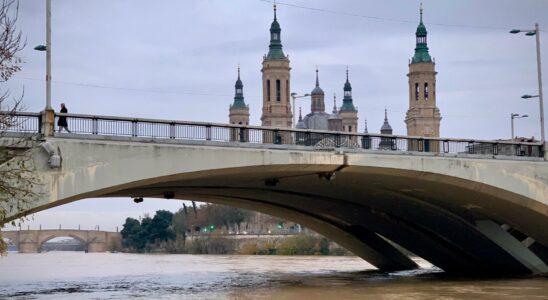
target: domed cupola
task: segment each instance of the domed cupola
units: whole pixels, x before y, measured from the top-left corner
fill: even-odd
[[[319,83],[318,69],[316,69],[316,84],[314,89],[312,90],[311,95],[324,95],[324,91],[320,88]]]
[[[319,83],[318,69],[316,69],[316,85],[314,89],[312,90],[311,95],[311,111],[312,113],[321,112],[325,112],[324,93],[324,91],[320,88]]]
[[[385,115],[384,122],[381,128],[381,134],[387,134],[391,135],[393,131],[391,125],[389,123],[387,116],[387,109],[385,109]]]

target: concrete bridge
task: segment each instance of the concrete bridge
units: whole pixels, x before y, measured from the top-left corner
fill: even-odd
[[[300,223],[333,240],[382,270],[414,269],[417,265],[399,250],[398,245],[446,271],[455,273],[536,274],[548,273],[548,165],[544,156],[545,145],[537,143],[517,143],[505,141],[480,141],[322,132],[214,124],[74,115],[68,115],[72,134],[43,134],[29,151],[41,182],[41,197],[34,199],[24,212],[9,211],[5,222],[24,215],[89,197],[122,197],[196,200],[230,205],[273,215]],[[376,147],[381,143],[390,143],[391,147]],[[306,143],[314,135],[315,144]]]
[[[77,230],[64,229],[60,230],[33,230],[3,231],[2,233],[2,237],[8,239],[11,243],[15,245],[20,253],[39,253],[43,244],[52,239],[60,237],[70,237],[76,239],[83,245],[88,252],[106,252],[116,245],[121,245],[121,235],[117,232],[112,232],[92,230]]]

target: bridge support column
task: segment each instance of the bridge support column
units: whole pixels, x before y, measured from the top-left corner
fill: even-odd
[[[105,242],[101,242],[97,243],[98,242],[92,242],[87,245],[87,248],[88,252],[92,253],[93,252],[107,252],[107,246]]]
[[[479,220],[475,222],[478,230],[507,252],[510,254],[527,268],[534,274],[548,274],[548,267],[545,263],[523,244],[502,228],[496,223],[490,220]]]
[[[38,243],[32,242],[21,242],[17,245],[18,247],[18,252],[21,253],[38,253],[39,251],[39,247]]]

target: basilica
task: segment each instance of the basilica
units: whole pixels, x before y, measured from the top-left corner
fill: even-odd
[[[268,54],[264,55],[261,70],[262,74],[263,102],[261,120],[263,126],[281,128],[290,128],[324,130],[346,132],[358,132],[358,112],[353,101],[348,69],[343,87],[344,95],[341,106],[337,107],[336,98],[333,99],[333,108],[331,113],[326,112],[325,105],[325,94],[320,85],[318,68],[316,71],[316,83],[309,95],[311,99],[311,112],[303,118],[299,108],[299,116],[297,124],[293,124],[293,108],[291,102],[290,60],[284,53],[281,40],[281,27],[277,19],[275,4],[274,6],[274,19],[270,28],[270,41]],[[405,120],[408,136],[439,137],[439,130],[441,117],[440,112],[436,104],[436,78],[435,63],[430,56],[427,44],[427,30],[422,20],[423,14],[421,5],[420,14],[420,22],[416,31],[416,44],[414,56],[409,62],[409,102]],[[238,76],[235,86],[235,95],[234,100],[229,109],[229,124],[249,125],[249,107],[245,103],[243,93],[243,84],[240,78],[240,71],[238,67]],[[380,132],[384,134],[392,134],[392,128],[388,121],[387,110]],[[363,131],[367,134],[367,122]]]

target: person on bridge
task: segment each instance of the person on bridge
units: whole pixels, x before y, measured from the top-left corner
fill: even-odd
[[[59,127],[59,132],[61,132],[63,128],[64,129],[69,133],[71,133],[71,132],[68,128],[68,124],[66,116],[59,116],[57,124]],[[60,113],[68,113],[68,111],[64,103],[61,103],[61,108]]]

